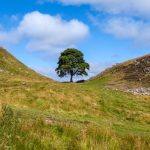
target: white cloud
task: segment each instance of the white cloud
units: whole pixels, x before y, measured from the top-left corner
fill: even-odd
[[[0,42],[1,44],[10,43],[17,43],[18,42],[20,38],[19,34],[15,31],[13,31],[5,32],[4,30],[0,30]]]
[[[133,40],[136,45],[140,47],[141,46],[146,47],[150,47],[149,40],[150,42],[150,22],[145,22],[141,20],[135,20],[131,18],[113,18],[108,20],[103,24],[104,26],[104,31],[113,35],[117,37],[125,39],[129,39]]]
[[[53,2],[56,1],[60,2],[66,5],[77,5],[86,4],[94,6],[97,10],[103,11],[113,14],[111,13],[116,14],[123,13],[127,14],[131,14],[135,16],[139,15],[142,16],[149,16],[150,12],[150,1],[148,0],[48,0]]]
[[[149,44],[150,38],[150,21],[145,21],[141,19],[135,19],[131,17],[126,17],[110,16],[106,18],[103,21],[101,18],[90,15],[89,14],[89,18],[94,26],[98,27],[100,30],[104,32],[112,35],[117,38],[126,39],[128,39],[134,42],[134,47],[145,48],[150,48],[150,42]]]
[[[150,40],[150,0],[41,0],[39,1],[52,2],[57,2],[61,3],[65,5],[88,5],[93,6],[96,10],[105,12],[107,14],[106,19],[104,16],[105,21],[101,20],[100,20],[95,17],[90,16],[90,19],[94,25],[103,30],[107,33],[109,33],[119,38],[131,39],[136,43],[134,44],[138,44],[137,46],[145,46],[149,48],[150,46],[149,42]],[[135,16],[137,17],[135,20]],[[137,20],[137,18],[139,19],[141,20]]]
[[[22,40],[27,39],[28,41],[27,48],[34,51],[38,51],[37,50],[41,51],[45,50],[51,53],[55,53],[59,52],[64,48],[74,45],[81,40],[85,38],[89,34],[89,30],[88,26],[81,22],[75,19],[68,21],[63,20],[60,16],[52,16],[47,14],[43,14],[37,11],[33,12],[32,12],[25,15],[16,28],[9,31],[0,31],[0,39],[1,43],[4,42],[12,42],[17,43],[21,41]]]
[[[116,36],[116,37],[125,38],[138,38],[139,34],[140,34],[141,30],[144,26],[145,24],[141,21],[136,21],[130,18],[110,18],[112,19],[108,19],[104,24],[104,28],[105,32],[110,33]]]

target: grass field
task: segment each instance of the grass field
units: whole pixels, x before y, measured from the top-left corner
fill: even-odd
[[[0,118],[0,149],[5,150],[74,150],[146,150],[150,149],[150,96],[137,96],[130,94],[109,89],[105,86],[110,79],[110,75],[91,80],[81,84],[71,83],[59,83],[41,76],[37,74],[16,60],[12,56],[8,55],[5,51],[1,51],[0,55],[1,59],[0,66],[3,70],[0,74],[0,111],[1,109]],[[10,63],[5,60],[12,60],[12,62]],[[25,71],[27,75],[24,74]]]

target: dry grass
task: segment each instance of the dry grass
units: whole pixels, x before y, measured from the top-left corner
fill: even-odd
[[[0,149],[15,149],[20,150],[29,149],[47,150],[51,149],[58,150],[80,150],[115,150],[119,149],[126,150],[146,150],[150,149],[149,141],[150,141],[150,96],[136,96],[118,91],[114,91],[106,88],[105,87],[112,77],[109,75],[104,77],[89,81],[83,84],[73,84],[67,83],[65,84],[59,83],[41,76],[42,75],[37,74],[17,61],[11,56],[3,50],[0,50],[0,56],[3,60],[0,63],[0,67],[3,71],[0,74],[0,107],[4,106],[1,110],[0,133]],[[11,67],[15,65],[15,69]],[[23,73],[28,72],[27,75]]]

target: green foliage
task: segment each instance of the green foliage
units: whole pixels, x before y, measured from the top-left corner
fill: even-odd
[[[83,53],[80,51],[76,49],[70,48],[61,53],[61,57],[60,55],[58,63],[58,68],[56,68],[56,71],[59,77],[63,77],[67,75],[70,75],[71,79],[70,77],[70,82],[74,81],[73,80],[73,76],[77,75],[78,76],[83,76],[83,75],[87,76],[88,74],[86,70],[90,68],[88,63],[86,63],[83,57],[84,57]]]

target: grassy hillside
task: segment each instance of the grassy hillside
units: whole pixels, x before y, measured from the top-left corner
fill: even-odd
[[[32,149],[43,150],[88,150],[133,150],[146,150],[150,149],[150,96],[135,96],[131,94],[116,91],[106,88],[108,81],[110,81],[110,76],[106,75],[102,77],[91,80],[83,84],[68,83],[64,84],[55,82],[40,75],[31,70],[22,64],[4,50],[0,49],[0,70],[4,70],[0,72],[0,104],[1,108],[0,131],[0,149],[13,149],[22,150],[26,149],[28,150]],[[28,75],[23,73],[28,72]]]
[[[117,88],[123,90],[125,90],[129,88],[133,88],[144,87],[149,88],[150,86],[150,54],[149,54],[142,57],[137,58],[126,62],[115,65],[112,67],[107,69],[103,72],[96,76],[97,77],[92,78],[92,80],[97,80],[102,77],[107,76],[107,78],[110,78],[107,81],[107,86],[113,88]]]
[[[46,78],[38,74],[20,62],[21,61],[15,60],[17,59],[5,50],[6,49],[0,48],[0,81],[6,80],[5,81],[5,82],[8,81],[31,81],[31,79],[35,81],[37,81],[41,79],[42,78],[43,80],[46,79]]]

